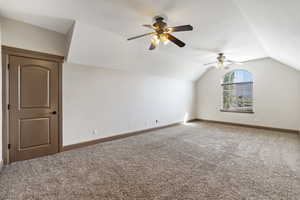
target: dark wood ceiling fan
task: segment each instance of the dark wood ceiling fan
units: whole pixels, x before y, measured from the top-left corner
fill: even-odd
[[[174,36],[169,33],[175,32],[190,31],[194,30],[192,29],[194,28],[190,25],[185,25],[172,27],[168,27],[166,22],[165,24],[164,19],[164,18],[160,16],[156,16],[155,18],[154,16],[155,23],[152,25],[143,25],[143,26],[154,30],[154,32],[152,32],[137,36],[129,38],[127,39],[130,40],[136,39],[150,35],[152,35],[151,42],[151,46],[150,44],[149,50],[153,50],[158,46],[160,42],[167,43],[170,41],[180,47],[184,47],[185,45],[186,44]]]

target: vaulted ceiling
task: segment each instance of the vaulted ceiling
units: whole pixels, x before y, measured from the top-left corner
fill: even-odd
[[[230,59],[238,61],[245,61],[269,56],[300,70],[300,65],[297,61],[297,54],[300,49],[300,15],[299,11],[300,5],[299,0],[212,0],[124,0],[42,0],[28,0],[24,1],[14,0],[0,0],[0,14],[5,17],[25,22],[58,32],[66,34],[72,30],[72,34],[68,34],[71,41],[67,57],[69,62],[100,67],[138,71],[158,75],[188,80],[195,80],[208,69],[203,64],[214,60],[219,52],[225,52]],[[179,48],[171,43],[154,51],[148,51],[150,38],[143,38],[128,42],[126,38],[148,32],[150,31],[140,25],[152,23],[152,17],[158,15],[167,16],[167,21],[170,26],[189,24],[194,25],[194,32],[173,33],[187,44],[185,48]]]

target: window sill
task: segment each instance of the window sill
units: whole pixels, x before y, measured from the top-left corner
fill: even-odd
[[[252,111],[237,111],[223,110],[222,109],[219,111],[224,112],[237,113],[250,114],[254,114],[254,112]]]

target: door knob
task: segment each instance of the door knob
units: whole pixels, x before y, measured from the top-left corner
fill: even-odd
[[[51,114],[56,115],[57,113],[58,112],[55,111],[51,112]]]

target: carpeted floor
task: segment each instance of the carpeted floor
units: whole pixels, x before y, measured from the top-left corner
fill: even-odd
[[[0,175],[0,199],[39,199],[46,200],[50,199],[69,200],[81,199],[114,200],[192,200],[203,200],[207,199],[214,200],[268,200],[300,200],[300,136],[292,134],[248,128],[244,128],[208,123],[191,123],[186,126],[182,125],[151,132],[141,135],[92,146],[51,156],[16,163],[4,168]]]

